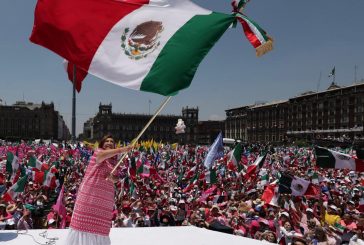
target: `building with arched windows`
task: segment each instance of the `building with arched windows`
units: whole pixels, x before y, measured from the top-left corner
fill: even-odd
[[[29,102],[19,101],[12,105],[0,105],[0,138],[9,140],[32,139],[43,139],[66,140],[70,139],[70,133],[68,127],[67,127],[63,118],[55,109],[53,103],[47,104],[43,102],[40,104],[36,104]]]
[[[363,129],[364,121],[364,81],[352,85],[341,87],[334,83],[331,84],[327,90],[319,92],[306,92],[286,100],[275,101],[267,103],[258,103],[251,105],[247,105],[226,110],[225,133],[226,137],[252,142],[281,142],[285,140],[291,140],[304,139],[308,140],[329,139],[346,139],[351,141],[364,139],[364,133]]]

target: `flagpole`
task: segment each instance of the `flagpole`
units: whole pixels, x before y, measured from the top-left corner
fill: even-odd
[[[72,140],[74,144],[76,137],[76,103],[76,70],[76,66],[77,65],[73,64],[73,91],[72,108]]]
[[[162,110],[170,100],[171,100],[172,96],[168,96],[160,106],[153,116],[149,121],[138,135],[132,142],[132,143],[133,148],[143,134],[154,120],[156,117]],[[112,175],[122,162],[125,157],[128,153],[129,152],[125,152],[122,156],[118,163],[115,166],[111,172],[109,177],[108,178],[109,180],[111,175]]]

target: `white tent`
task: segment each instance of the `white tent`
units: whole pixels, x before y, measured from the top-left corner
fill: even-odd
[[[260,241],[227,234],[208,230],[203,228],[199,228],[191,226],[187,226],[185,227],[168,227],[138,228],[112,228],[110,234],[111,244],[134,245],[146,245],[150,244],[167,245],[219,245],[223,244],[236,245],[254,245],[267,244]],[[55,238],[55,245],[65,245],[65,240],[69,231],[65,229],[51,229],[49,230],[31,230],[18,232],[11,230],[4,230],[0,231],[0,244],[13,245],[28,245],[45,244]]]

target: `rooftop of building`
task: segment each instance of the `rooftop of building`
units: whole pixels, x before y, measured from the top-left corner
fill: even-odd
[[[44,102],[43,102],[39,104],[31,102],[21,101],[17,101],[12,105],[1,105],[0,103],[0,106],[7,107],[28,108],[26,109],[33,110],[43,107],[41,106],[53,106],[53,102],[52,102],[48,104]]]
[[[361,80],[361,81],[354,83],[350,85],[344,86],[340,86],[334,82],[332,82],[328,88],[326,90],[322,91],[315,92],[313,91],[309,91],[305,92],[291,98],[296,98],[313,95],[317,95],[326,93],[329,91],[333,91],[343,89],[347,89],[359,86],[363,86],[364,84],[364,79]]]
[[[233,108],[224,111],[230,111],[240,109],[254,109],[268,106],[272,106],[277,105],[288,102],[288,100],[273,100],[275,101],[265,102],[257,102],[254,104],[244,106]]]
[[[277,105],[288,102],[288,100],[274,100],[276,101],[266,102],[261,104],[257,104],[249,106],[249,109],[254,109],[264,107]]]
[[[333,82],[330,85],[326,90],[318,92],[311,91],[307,91],[300,94],[296,96],[290,98],[290,99],[294,99],[302,97],[307,96],[322,94],[326,93],[329,91],[333,91],[343,89],[348,89],[352,87],[360,86],[364,86],[364,79],[362,79],[362,80],[353,84],[346,86],[340,86],[337,84]],[[258,102],[254,104],[241,106],[225,110],[226,112],[241,109],[254,109],[269,106],[276,105],[288,102],[290,100],[288,99],[284,100],[277,100],[269,102]]]

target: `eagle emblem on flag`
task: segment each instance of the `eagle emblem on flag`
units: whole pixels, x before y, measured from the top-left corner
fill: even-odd
[[[156,21],[148,21],[141,24],[137,25],[135,29],[129,34],[131,28],[125,28],[123,33],[121,37],[121,47],[124,51],[125,55],[126,55],[131,59],[137,60],[145,58],[157,48],[160,44],[159,40],[160,36],[164,29],[162,22]]]
[[[292,186],[293,189],[298,192],[302,192],[303,188],[304,187],[300,184],[296,184]]]
[[[351,159],[350,157],[342,154],[337,154],[337,157],[341,160],[345,161],[346,160],[347,161]]]

